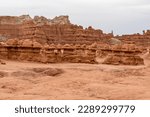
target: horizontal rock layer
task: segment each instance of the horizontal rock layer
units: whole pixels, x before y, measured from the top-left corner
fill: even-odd
[[[107,39],[111,38],[114,35],[110,34],[104,34],[102,30],[98,30],[94,29],[90,26],[89,27],[85,29],[81,26],[75,25],[70,23],[69,18],[68,16],[62,16],[56,17],[53,19],[48,19],[44,17],[35,16],[33,19],[29,16],[28,15],[25,15],[17,17],[15,16],[1,16],[0,19],[0,38],[4,40],[13,38],[24,39],[33,39],[41,43],[47,43],[49,44],[54,43],[58,43],[67,44],[65,43],[72,44],[70,43],[77,44],[77,43],[81,44],[85,43],[86,44],[91,44],[94,42],[100,42]]]
[[[144,62],[143,57],[142,59],[139,55],[140,52],[141,54],[141,50],[134,45],[132,44],[125,44],[121,45],[116,45],[104,51],[108,51],[109,52],[107,57],[105,59],[103,63],[104,64],[120,65],[144,65]]]
[[[80,63],[96,63],[96,59],[95,61],[96,55],[96,49],[92,48],[88,48],[83,45],[84,46],[73,46],[63,45],[65,46],[58,45],[57,47],[52,45],[50,46],[40,47],[40,44],[34,42],[33,45],[29,45],[31,44],[28,41],[28,46],[24,44],[22,46],[18,46],[6,45],[0,46],[0,59],[18,60],[24,61],[22,60],[30,61],[46,63],[59,63],[63,62]]]
[[[139,33],[135,34],[127,35],[118,36],[115,38],[121,39],[119,40],[123,41],[123,43],[130,44],[136,44],[138,46],[146,48],[144,47],[150,47],[150,30],[145,31],[147,32],[143,31],[143,34],[137,34]]]

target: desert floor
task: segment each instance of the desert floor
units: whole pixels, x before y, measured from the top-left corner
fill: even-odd
[[[118,66],[98,64],[80,64],[76,63],[72,64],[68,63],[58,64],[46,64],[26,62],[6,61],[6,65],[0,65],[0,99],[82,99],[98,99],[120,100],[125,99],[129,100],[132,99],[137,100],[142,99],[150,99],[150,61],[145,61],[145,65],[141,66]]]

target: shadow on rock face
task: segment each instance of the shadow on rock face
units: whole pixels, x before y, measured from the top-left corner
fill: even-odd
[[[8,75],[8,73],[3,71],[0,71],[0,78],[7,77]]]

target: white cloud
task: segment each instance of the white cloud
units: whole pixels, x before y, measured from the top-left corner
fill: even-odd
[[[51,18],[57,15],[69,15],[72,22],[78,24],[85,26],[91,25],[97,28],[102,28],[104,31],[109,32],[113,29],[115,33],[130,33],[142,31],[144,29],[150,28],[149,23],[150,25],[150,1],[148,0],[42,0],[44,1],[38,0],[0,0],[0,15],[15,15],[30,14],[31,16],[38,15],[43,15],[47,17]]]

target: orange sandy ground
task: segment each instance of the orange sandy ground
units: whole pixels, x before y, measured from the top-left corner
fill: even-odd
[[[37,63],[25,62],[5,61],[7,65],[0,65],[0,99],[98,99],[120,100],[125,99],[129,100],[131,99],[135,100],[144,99],[150,99],[150,61],[145,61],[145,65],[141,66],[118,66],[98,64],[74,64],[70,63],[56,64],[45,64]],[[31,68],[58,68],[63,69],[64,73],[54,76],[50,76],[36,75],[32,72]],[[12,75],[15,71],[18,75]]]

